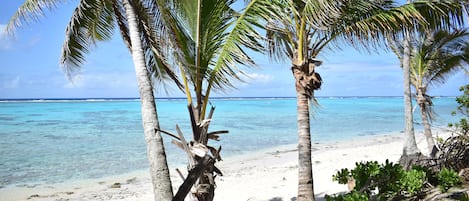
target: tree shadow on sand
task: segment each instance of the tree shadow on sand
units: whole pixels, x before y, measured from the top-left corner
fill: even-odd
[[[285,201],[287,200],[282,200],[284,199],[279,197],[275,197],[268,200],[269,201]],[[297,200],[296,197],[293,197],[289,200],[292,201],[296,201]]]
[[[293,197],[288,200],[284,200],[283,198],[279,197],[275,197],[268,200],[269,201],[297,201],[297,197]],[[315,195],[316,199],[314,200],[319,201],[323,201],[327,200],[325,198],[326,193],[322,192],[324,193],[317,194]],[[344,193],[346,192],[342,192],[340,193]]]

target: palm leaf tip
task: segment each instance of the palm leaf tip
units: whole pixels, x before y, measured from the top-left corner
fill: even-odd
[[[26,0],[18,9],[11,18],[6,26],[5,31],[8,35],[14,35],[15,30],[20,27],[24,24],[28,24],[30,23],[39,21],[39,19],[45,15],[46,10],[51,10],[57,7],[59,4],[64,2],[64,0]]]

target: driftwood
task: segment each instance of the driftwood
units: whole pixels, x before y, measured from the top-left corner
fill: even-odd
[[[450,191],[442,194],[438,188],[435,188],[431,190],[425,198],[424,198],[420,200],[427,201],[448,200],[459,200],[461,199],[457,199],[462,196],[464,193],[469,194],[469,189],[458,189]]]

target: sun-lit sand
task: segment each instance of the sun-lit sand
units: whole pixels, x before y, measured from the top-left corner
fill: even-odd
[[[245,155],[228,158],[217,164],[224,173],[224,177],[218,177],[216,182],[217,186],[215,200],[220,201],[287,201],[296,200],[297,186],[297,153],[295,145],[291,145],[250,153]],[[398,160],[402,151],[403,133],[394,133],[380,136],[367,136],[346,141],[326,143],[313,143],[313,154],[314,188],[316,196],[320,201],[326,194],[333,194],[347,191],[347,186],[338,184],[332,180],[332,175],[342,168],[353,168],[356,161],[376,160],[383,163],[386,159],[394,162]],[[70,183],[34,186],[26,186],[0,189],[0,196],[2,201],[17,200],[109,200],[147,201],[153,199],[150,177],[146,171],[141,171],[113,177],[87,180]],[[427,152],[425,140],[422,133],[418,132],[416,134],[419,147],[423,153]],[[173,169],[172,175],[175,191],[182,180]],[[436,135],[448,135],[442,131],[434,131]]]

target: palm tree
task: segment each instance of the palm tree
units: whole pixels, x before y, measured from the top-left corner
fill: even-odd
[[[174,0],[167,2],[164,9],[160,10],[165,21],[169,22],[161,34],[171,45],[169,51],[162,51],[161,54],[169,54],[173,66],[178,66],[187,100],[190,119],[190,124],[192,128],[192,140],[187,141],[178,126],[176,126],[177,135],[164,131],[176,139],[172,142],[184,150],[188,157],[188,164],[189,175],[185,176],[185,181],[176,194],[174,200],[183,200],[194,185],[192,194],[198,201],[206,201],[213,200],[215,187],[214,179],[217,175],[221,175],[221,171],[215,166],[216,160],[221,160],[220,153],[221,147],[216,148],[209,145],[209,140],[218,140],[220,135],[229,131],[215,131],[209,132],[209,126],[212,120],[215,107],[209,108],[209,99],[213,90],[221,91],[234,88],[236,84],[232,81],[240,80],[244,67],[253,67],[255,64],[252,58],[245,52],[246,48],[258,52],[263,51],[262,37],[254,27],[259,26],[261,19],[266,19],[274,13],[266,6],[270,0],[257,0],[247,1],[246,7],[238,12],[233,9],[234,0]]]
[[[154,12],[149,12],[148,6],[156,7],[156,3],[152,1],[124,0],[81,0],[76,8],[66,29],[66,38],[63,46],[61,62],[63,69],[71,78],[85,60],[85,55],[96,42],[110,39],[116,25],[118,26],[123,39],[130,51],[133,60],[140,93],[142,118],[151,176],[156,200],[171,200],[173,195],[171,182],[162,138],[159,132],[159,125],[153,92],[151,71],[154,79],[175,78],[165,59],[151,51],[159,48],[153,45],[156,40],[153,25],[162,22]],[[27,0],[21,6],[10,21],[6,30],[11,33],[24,22],[28,22],[36,20],[43,15],[43,10],[56,8],[62,1],[50,0]]]
[[[447,78],[457,70],[461,70],[464,65],[468,63],[469,59],[469,32],[466,30],[456,30],[451,32],[444,30],[430,31],[411,41],[410,68],[411,83],[415,90],[417,103],[420,108],[422,122],[429,152],[431,157],[434,157],[438,150],[433,139],[431,131],[430,120],[434,118],[432,106],[433,106],[431,98],[427,93],[429,87],[438,84],[444,84]],[[402,47],[394,47],[396,53],[402,58]]]
[[[442,5],[438,8],[433,6],[416,6],[416,8],[421,15],[426,19],[426,23],[423,24],[417,23],[415,27],[411,29],[407,29],[403,30],[403,39],[399,42],[403,44],[402,53],[399,58],[401,62],[401,66],[403,70],[404,102],[404,110],[405,122],[404,139],[403,154],[398,162],[406,168],[410,168],[413,162],[421,156],[421,155],[416,143],[413,123],[413,119],[411,95],[411,87],[410,62],[411,52],[410,41],[414,34],[416,35],[415,31],[421,31],[430,28],[448,28],[454,24],[462,26],[463,22],[463,18],[462,16],[463,10],[467,10],[468,5],[466,1],[445,1],[436,3]],[[435,3],[432,1],[417,1],[413,3],[425,5]],[[391,45],[396,42],[394,38],[389,41]],[[414,1],[408,0],[407,3],[411,3]]]
[[[411,93],[410,70],[410,40],[411,36],[410,31],[404,30],[403,49],[403,56],[401,61],[401,65],[403,73],[404,111],[405,124],[404,131],[404,142],[403,151],[402,155],[400,159],[400,164],[404,164],[405,168],[409,166],[408,164],[412,157],[420,157],[420,151],[417,146],[414,129],[412,107]]]
[[[322,64],[316,57],[324,48],[344,42],[358,46],[371,47],[372,45],[367,46],[366,42],[372,41],[373,46],[377,44],[383,33],[389,33],[399,30],[402,26],[411,24],[412,19],[422,17],[415,13],[412,4],[393,9],[392,2],[376,1],[334,1],[328,2],[304,1],[284,1],[285,12],[281,18],[270,21],[267,27],[267,33],[269,40],[271,58],[286,58],[292,61],[292,72],[295,79],[295,84],[297,99],[298,150],[299,154],[298,189],[298,200],[314,200],[313,182],[311,156],[310,115],[310,101],[315,102],[314,91],[320,88],[322,81],[315,68]]]
[[[421,2],[394,7],[395,1],[363,1],[359,0],[349,1],[291,1],[285,0],[280,2],[278,18],[270,20],[266,27],[269,40],[269,52],[272,58],[286,58],[292,62],[292,72],[295,79],[295,84],[297,99],[297,114],[299,165],[298,194],[297,199],[301,201],[305,200],[309,201],[314,199],[311,153],[310,122],[310,102],[315,102],[314,91],[320,88],[322,80],[315,68],[322,64],[316,58],[324,48],[344,43],[357,47],[373,48],[381,43],[385,35],[390,34],[394,35],[405,27],[413,27],[415,23],[428,24],[424,17],[417,7],[426,8],[435,8],[434,16],[441,16],[440,10],[446,11],[446,4],[435,2]]]

